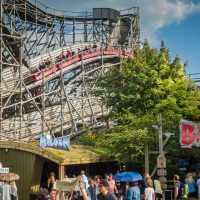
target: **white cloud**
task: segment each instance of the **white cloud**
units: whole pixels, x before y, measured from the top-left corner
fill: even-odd
[[[187,16],[195,12],[199,12],[200,10],[200,2],[199,4],[195,4],[191,2],[181,1],[176,0],[172,1],[166,0],[143,0],[143,5],[140,6],[141,14],[141,30],[142,38],[146,38],[152,42],[154,44],[158,42],[157,34],[156,34],[158,30],[169,25],[173,23],[179,23],[183,21]],[[142,1],[138,1],[139,4]]]
[[[91,11],[93,7],[108,7],[119,10],[135,6],[140,6],[140,21],[141,33],[142,39],[147,38],[152,44],[156,45],[159,41],[159,39],[157,35],[157,31],[162,28],[174,23],[181,23],[185,18],[191,14],[196,12],[200,12],[200,3],[194,3],[190,0],[131,0],[76,0],[72,1],[60,0],[55,2],[55,0],[40,0],[45,4],[53,7],[58,9],[74,11],[83,11],[87,10]]]

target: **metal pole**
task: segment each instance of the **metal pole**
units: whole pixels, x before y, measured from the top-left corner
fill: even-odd
[[[35,26],[36,32],[35,31],[36,37],[36,44],[35,42],[36,47],[34,48],[36,48],[36,52],[34,52],[36,56],[40,54],[37,54],[38,52],[38,38],[39,40],[38,35],[38,27],[37,23],[38,25],[37,19],[38,21],[38,12],[37,5],[37,1],[35,0],[35,18],[36,22]]]
[[[44,71],[42,71],[42,83],[43,89],[42,90],[43,94],[41,98],[42,106],[42,116],[41,114],[42,122],[42,128],[41,126],[42,130],[42,135],[44,135],[45,131],[45,82]]]
[[[73,43],[74,45],[76,41],[75,36],[75,18],[73,21]]]
[[[101,63],[102,67],[104,63],[103,56],[103,50],[104,46],[102,42],[101,44]]]
[[[101,18],[101,41],[102,39],[101,43],[104,44],[104,40],[103,33],[104,33],[103,26],[103,20]]]
[[[63,92],[64,88],[63,85],[64,85],[63,81],[64,77],[63,74],[62,67],[61,65],[60,74],[60,83],[61,91],[60,89],[61,95],[60,93],[61,103],[61,134],[63,137],[63,132],[64,128],[63,130],[64,117],[63,110],[64,110],[63,106],[64,106],[63,102],[64,94],[64,90]]]
[[[149,153],[148,146],[148,142],[146,139],[145,144],[145,173],[149,173]]]
[[[158,115],[158,133],[159,147],[159,155],[163,155],[163,144],[162,129],[162,116],[160,112]]]
[[[23,105],[21,104],[23,104],[23,100],[22,97],[23,99],[22,88],[22,84],[23,80],[22,73],[22,59],[24,58],[22,58],[24,54],[23,47],[23,39],[21,39],[20,44],[20,63],[19,70],[20,86],[20,138],[19,138],[21,141],[22,137],[22,118],[23,114],[22,111],[23,107],[22,109]]]
[[[87,21],[85,19],[84,24],[84,42],[88,42],[88,38],[87,27]]]
[[[84,99],[85,94],[84,87],[84,80],[85,82],[84,77],[85,69],[83,59],[83,45],[81,41],[81,64],[82,78],[81,90],[82,104],[82,109],[81,107],[82,111],[82,118],[84,118],[84,108],[85,110]]]
[[[93,43],[96,42],[95,33],[95,22],[93,17],[93,19],[92,32]]]
[[[45,25],[46,31],[46,38],[45,42],[46,48],[46,52],[48,52],[48,47],[49,37],[48,24],[47,11],[47,6],[45,11],[46,21]]]
[[[148,142],[147,133],[147,129],[145,128],[144,130],[146,135],[145,148],[145,173],[149,173],[149,157]]]

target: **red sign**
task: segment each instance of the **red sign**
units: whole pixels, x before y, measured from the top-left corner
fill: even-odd
[[[180,123],[180,143],[182,147],[191,147],[193,146],[200,147],[200,124],[195,123],[184,120],[183,119]]]

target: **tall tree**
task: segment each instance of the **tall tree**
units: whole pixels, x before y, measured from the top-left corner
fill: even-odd
[[[134,58],[125,58],[120,69],[112,69],[100,77],[97,83],[99,89],[95,93],[107,107],[111,109],[110,118],[118,124],[115,127],[107,131],[92,138],[93,142],[100,150],[102,154],[111,155],[115,156],[120,161],[124,162],[134,160],[140,161],[144,155],[143,151],[146,138],[150,141],[150,148],[154,148],[156,144],[155,130],[151,126],[157,123],[156,116],[158,113],[162,113],[163,119],[163,127],[164,131],[177,133],[175,139],[168,148],[173,152],[177,147],[179,132],[178,127],[180,118],[193,120],[198,119],[200,115],[199,107],[200,92],[194,83],[189,80],[185,73],[185,67],[178,55],[173,61],[170,57],[169,50],[165,47],[164,42],[161,43],[161,47],[159,51],[155,48],[152,48],[147,41],[145,41],[143,47],[134,51]],[[86,136],[88,141],[91,141],[90,135]]]

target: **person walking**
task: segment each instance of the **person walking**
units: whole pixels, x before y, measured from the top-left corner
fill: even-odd
[[[128,190],[127,196],[127,200],[141,200],[140,195],[140,190],[138,186],[138,182],[130,182],[129,185],[130,186]]]
[[[50,193],[52,191],[54,184],[56,180],[54,175],[53,174],[50,178],[50,180],[48,188],[48,192]]]
[[[11,191],[10,182],[9,181],[5,181],[2,187],[2,192],[3,190],[2,194],[3,192],[3,196],[2,200],[11,200]]]
[[[106,175],[104,176],[106,181],[110,180],[109,179],[109,175],[108,174],[104,174]]]
[[[88,181],[88,179],[86,175],[85,176],[85,171],[82,170],[80,173],[81,178],[84,184],[84,185],[85,190],[87,190],[89,186]]]
[[[154,181],[155,195],[155,200],[162,200],[163,199],[161,186],[160,182],[156,176],[154,177]]]
[[[87,194],[89,198],[89,200],[97,200],[96,187],[95,186],[94,179],[90,179],[89,182],[89,186],[86,192],[87,192]]]
[[[147,183],[147,188],[145,188],[145,190],[144,194],[145,200],[154,200],[155,198],[155,192],[153,188],[152,188],[150,183]]]
[[[99,189],[100,193],[97,195],[97,200],[106,200],[104,199],[109,200],[117,200],[117,197],[112,193],[108,191],[109,185],[109,184],[106,180],[102,179],[99,184]]]
[[[50,174],[49,178],[47,180],[47,188],[49,188],[51,181],[51,177],[54,176],[55,177],[55,172],[52,171]],[[55,178],[55,179],[56,179],[57,178]]]
[[[3,198],[3,184],[0,180],[0,200],[4,199]],[[1,164],[1,163],[0,162],[0,164]]]
[[[15,181],[11,181],[10,183],[11,191],[11,200],[18,200],[17,188],[16,185]]]
[[[153,187],[153,181],[151,177],[147,172],[145,175],[146,185],[147,188],[147,183],[149,183],[150,187],[154,188]]]
[[[197,178],[198,194],[198,200],[200,200],[200,171]]]
[[[154,188],[153,187],[153,181],[150,175],[148,174],[150,173],[144,173],[144,178],[143,178],[141,182],[140,180],[140,185],[141,199],[144,200],[144,193],[146,187],[147,189],[147,185],[149,182],[150,187]]]
[[[140,182],[139,180],[139,184],[140,194],[141,200],[144,200],[144,193],[145,189],[147,186],[147,181],[145,177],[146,173],[143,174],[143,178]]]
[[[196,199],[195,196],[196,198],[196,193],[195,186],[196,188],[195,180],[193,178],[192,173],[188,173],[187,176],[187,178],[185,180],[185,184],[188,184],[189,196],[190,199]]]
[[[88,181],[87,175],[86,177],[85,172],[85,171],[81,170],[83,171],[80,171],[80,178],[82,182],[82,184],[84,188],[84,189],[86,192],[89,186]],[[77,190],[79,194],[79,200],[83,200],[83,196],[82,192],[80,188],[77,189],[79,190]]]
[[[178,175],[174,175],[174,200],[181,200],[181,186],[180,177]]]
[[[115,180],[113,179],[113,175],[111,174],[109,174],[108,182],[109,184],[109,189],[108,187],[109,192],[113,193],[114,194],[118,194],[118,189],[117,189]]]
[[[95,176],[94,179],[95,183],[93,184],[95,184],[96,192],[97,196],[100,192],[99,189],[99,185],[98,187],[100,180],[99,176]]]
[[[127,197],[129,186],[128,182],[125,182],[123,185],[122,195],[121,196],[121,200],[126,200],[127,198]]]
[[[108,191],[109,184],[108,184],[107,180],[103,179],[102,179],[99,184],[99,189],[100,193],[97,196],[97,200],[117,200],[117,197],[112,193]],[[79,186],[81,191],[83,195],[83,200],[89,200],[89,198],[83,186],[82,181],[80,181],[80,186]]]

